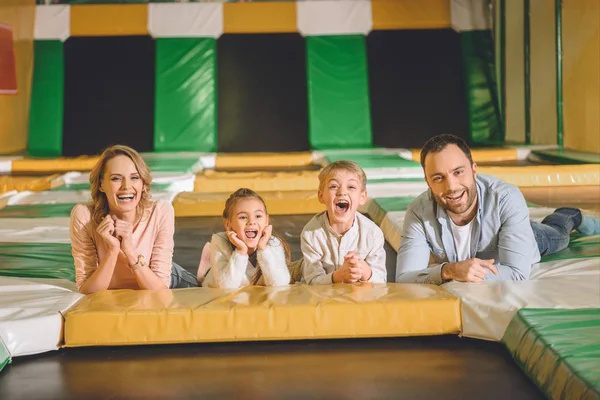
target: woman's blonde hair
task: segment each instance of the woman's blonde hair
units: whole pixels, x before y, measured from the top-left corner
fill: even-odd
[[[98,161],[92,170],[89,178],[91,186],[91,212],[93,220],[98,224],[109,214],[109,210],[108,201],[105,193],[101,191],[101,186],[104,175],[107,162],[114,157],[122,155],[128,157],[134,164],[144,185],[141,196],[140,201],[137,206],[138,216],[142,215],[144,210],[150,206],[151,202],[150,186],[152,178],[148,167],[138,152],[128,146],[122,145],[115,145],[106,149],[101,155]]]
[[[241,200],[252,198],[259,200],[263,204],[266,214],[268,215],[266,204],[260,195],[251,189],[245,188],[240,188],[230,195],[226,202],[223,214],[223,218],[228,221],[232,216],[236,204]],[[291,251],[288,244],[280,237],[273,233],[272,232],[271,236],[278,239],[283,247],[286,259],[286,265],[289,264],[291,257]],[[256,272],[250,282],[251,285],[256,285],[262,276],[262,270],[258,264]]]

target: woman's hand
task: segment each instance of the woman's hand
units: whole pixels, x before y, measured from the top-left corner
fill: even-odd
[[[106,244],[110,250],[116,250],[120,248],[121,243],[119,239],[115,235],[115,223],[113,219],[110,215],[107,215],[102,221],[97,228],[97,232],[104,240]]]
[[[114,235],[120,240],[120,247],[124,254],[129,258],[129,254],[135,258],[138,257],[134,254],[135,250],[132,243],[132,234],[133,228],[132,224],[126,221],[118,219],[114,217],[115,231]]]
[[[227,235],[229,239],[229,240],[237,249],[242,255],[247,255],[248,253],[248,248],[246,244],[240,239],[234,231],[227,231]]]
[[[267,225],[263,230],[262,235],[259,241],[257,246],[259,250],[264,250],[266,247],[271,237],[272,233],[272,225]]]

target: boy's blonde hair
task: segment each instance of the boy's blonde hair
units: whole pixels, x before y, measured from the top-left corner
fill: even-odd
[[[337,171],[342,170],[354,173],[359,177],[362,191],[366,190],[367,177],[363,169],[355,162],[347,160],[340,160],[332,163],[326,166],[319,174],[319,191],[323,191],[325,185],[328,181],[331,176]]]

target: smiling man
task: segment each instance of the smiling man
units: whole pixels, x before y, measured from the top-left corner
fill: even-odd
[[[445,133],[428,140],[421,151],[421,162],[429,189],[410,204],[406,213],[397,261],[396,282],[441,284],[446,281],[479,282],[483,280],[524,280],[529,278],[531,266],[540,260],[540,255],[552,254],[568,246],[570,233],[574,228],[587,235],[600,234],[600,222],[582,215],[580,210],[572,208],[559,208],[540,223],[530,221],[528,207],[522,194],[517,187],[490,176],[479,175],[468,146],[461,138]]]

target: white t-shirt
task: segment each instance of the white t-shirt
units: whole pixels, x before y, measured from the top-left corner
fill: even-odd
[[[451,224],[451,228],[458,262],[466,260],[471,258],[471,238],[473,219],[467,224],[463,226],[458,226],[450,219]]]

